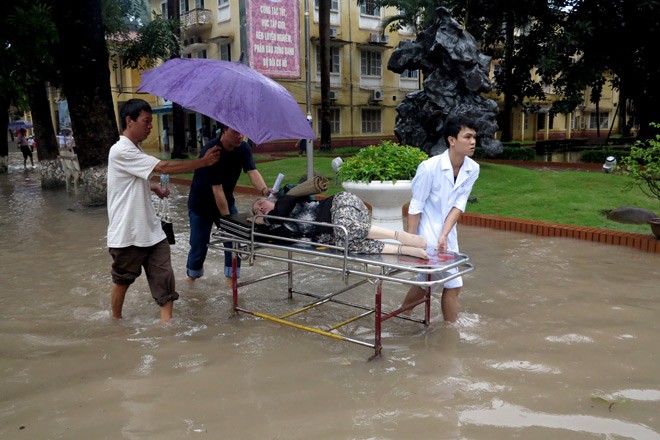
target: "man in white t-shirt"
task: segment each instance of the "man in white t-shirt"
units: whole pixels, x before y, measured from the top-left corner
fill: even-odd
[[[112,267],[113,284],[111,294],[112,318],[122,319],[122,308],[127,290],[144,268],[152,296],[160,308],[160,322],[168,322],[172,317],[173,301],[179,298],[175,290],[175,280],[171,264],[170,247],[151,201],[151,190],[160,198],[169,196],[169,189],[161,189],[159,183],[149,183],[152,173],[168,174],[188,173],[198,168],[212,165],[218,161],[220,152],[217,147],[210,149],[204,157],[188,161],[163,161],[147,154],[139,147],[139,143],[148,137],[152,129],[152,110],[148,103],[141,99],[131,99],[120,108],[120,120],[122,131],[119,141],[111,147],[108,159],[107,190],[107,202],[109,222],[107,233],[107,244],[113,260]]]
[[[444,153],[430,158],[420,164],[412,183],[412,198],[409,205],[407,229],[409,233],[422,235],[430,246],[434,245],[438,251],[459,252],[457,237],[456,225],[461,214],[465,209],[471,190],[479,175],[479,165],[469,157],[475,153],[477,135],[473,120],[463,116],[449,118],[445,123],[444,133],[448,148]],[[441,299],[441,306],[444,321],[454,322],[457,318],[457,300],[463,284],[460,276],[448,281],[444,284]],[[421,303],[426,290],[418,286],[412,286],[405,297],[402,308]],[[452,268],[449,273],[458,271]]]

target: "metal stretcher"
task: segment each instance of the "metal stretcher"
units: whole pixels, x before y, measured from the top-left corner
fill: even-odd
[[[245,213],[222,218],[218,230],[213,233],[209,246],[232,252],[233,277],[232,282],[233,310],[236,315],[240,312],[331,338],[373,348],[375,353],[370,359],[381,355],[382,347],[381,333],[382,323],[394,317],[429,325],[431,309],[431,292],[433,288],[474,269],[466,254],[447,252],[430,255],[428,260],[402,255],[376,254],[349,254],[347,246],[337,246],[313,242],[304,238],[275,235],[266,227],[248,221]],[[287,290],[289,300],[295,294],[309,297],[313,300],[302,307],[280,316],[247,309],[239,304],[238,291],[240,287],[283,276],[287,276]],[[303,266],[338,273],[344,284],[339,290],[323,294],[294,290],[294,266]],[[295,316],[325,304],[337,304],[358,310],[358,314],[336,324],[314,327],[292,321]],[[388,282],[411,286],[415,285],[426,289],[425,297],[407,307],[383,312],[382,303],[382,282]],[[255,279],[238,281],[236,266],[239,257],[252,266],[260,258],[286,263],[286,268]],[[374,314],[374,340],[365,340],[343,334],[339,331],[346,325]],[[343,300],[337,296],[369,282],[374,285],[373,305],[359,304]],[[257,215],[269,221],[304,223],[330,228],[337,234],[348,235],[344,226],[263,215]],[[424,303],[424,319],[415,319],[401,313]],[[231,248],[224,248],[225,241],[231,243]],[[440,275],[436,281],[432,279],[432,275]],[[451,269],[455,269],[454,273],[446,273]]]

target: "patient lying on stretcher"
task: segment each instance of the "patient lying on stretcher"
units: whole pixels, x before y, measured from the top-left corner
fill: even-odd
[[[335,195],[319,201],[310,201],[309,197],[299,197],[284,195],[275,202],[263,197],[257,198],[252,205],[252,213],[303,220],[328,223],[344,226],[348,232],[348,250],[352,253],[375,254],[381,253],[388,254],[402,254],[427,259],[426,240],[421,236],[412,234],[402,231],[395,231],[376,226],[370,224],[369,212],[362,200],[352,193],[340,192]],[[344,246],[345,237],[336,229],[298,222],[284,222],[280,227],[285,227],[292,236],[308,237],[316,242]],[[394,239],[402,244],[385,243],[377,239]],[[257,223],[265,223],[263,217],[257,217]]]

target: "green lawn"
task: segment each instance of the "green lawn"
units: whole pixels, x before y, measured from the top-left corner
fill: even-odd
[[[599,213],[603,210],[608,210],[623,206],[635,206],[652,210],[660,215],[660,204],[657,200],[647,197],[637,188],[627,191],[626,186],[631,179],[623,175],[581,171],[541,171],[519,167],[482,162],[480,176],[470,196],[477,198],[477,203],[468,203],[467,212],[580,226],[646,234],[650,232],[648,225],[629,225],[610,221]],[[306,157],[296,156],[279,160],[258,163],[258,168],[268,184],[272,185],[279,173],[285,173],[284,183],[297,183],[300,177],[306,175]],[[336,185],[330,162],[339,152],[326,156],[314,156],[314,167],[316,172],[326,176],[330,179],[329,195],[342,190],[340,185]],[[239,181],[239,185],[250,185],[247,177],[244,173]]]

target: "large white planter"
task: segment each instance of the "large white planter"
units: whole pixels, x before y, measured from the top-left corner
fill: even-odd
[[[351,181],[343,182],[342,186],[346,191],[354,194],[372,207],[372,225],[400,231],[404,231],[402,211],[403,206],[411,200],[412,193],[411,188],[412,180],[399,180],[395,182],[391,181],[373,181],[368,183]]]

